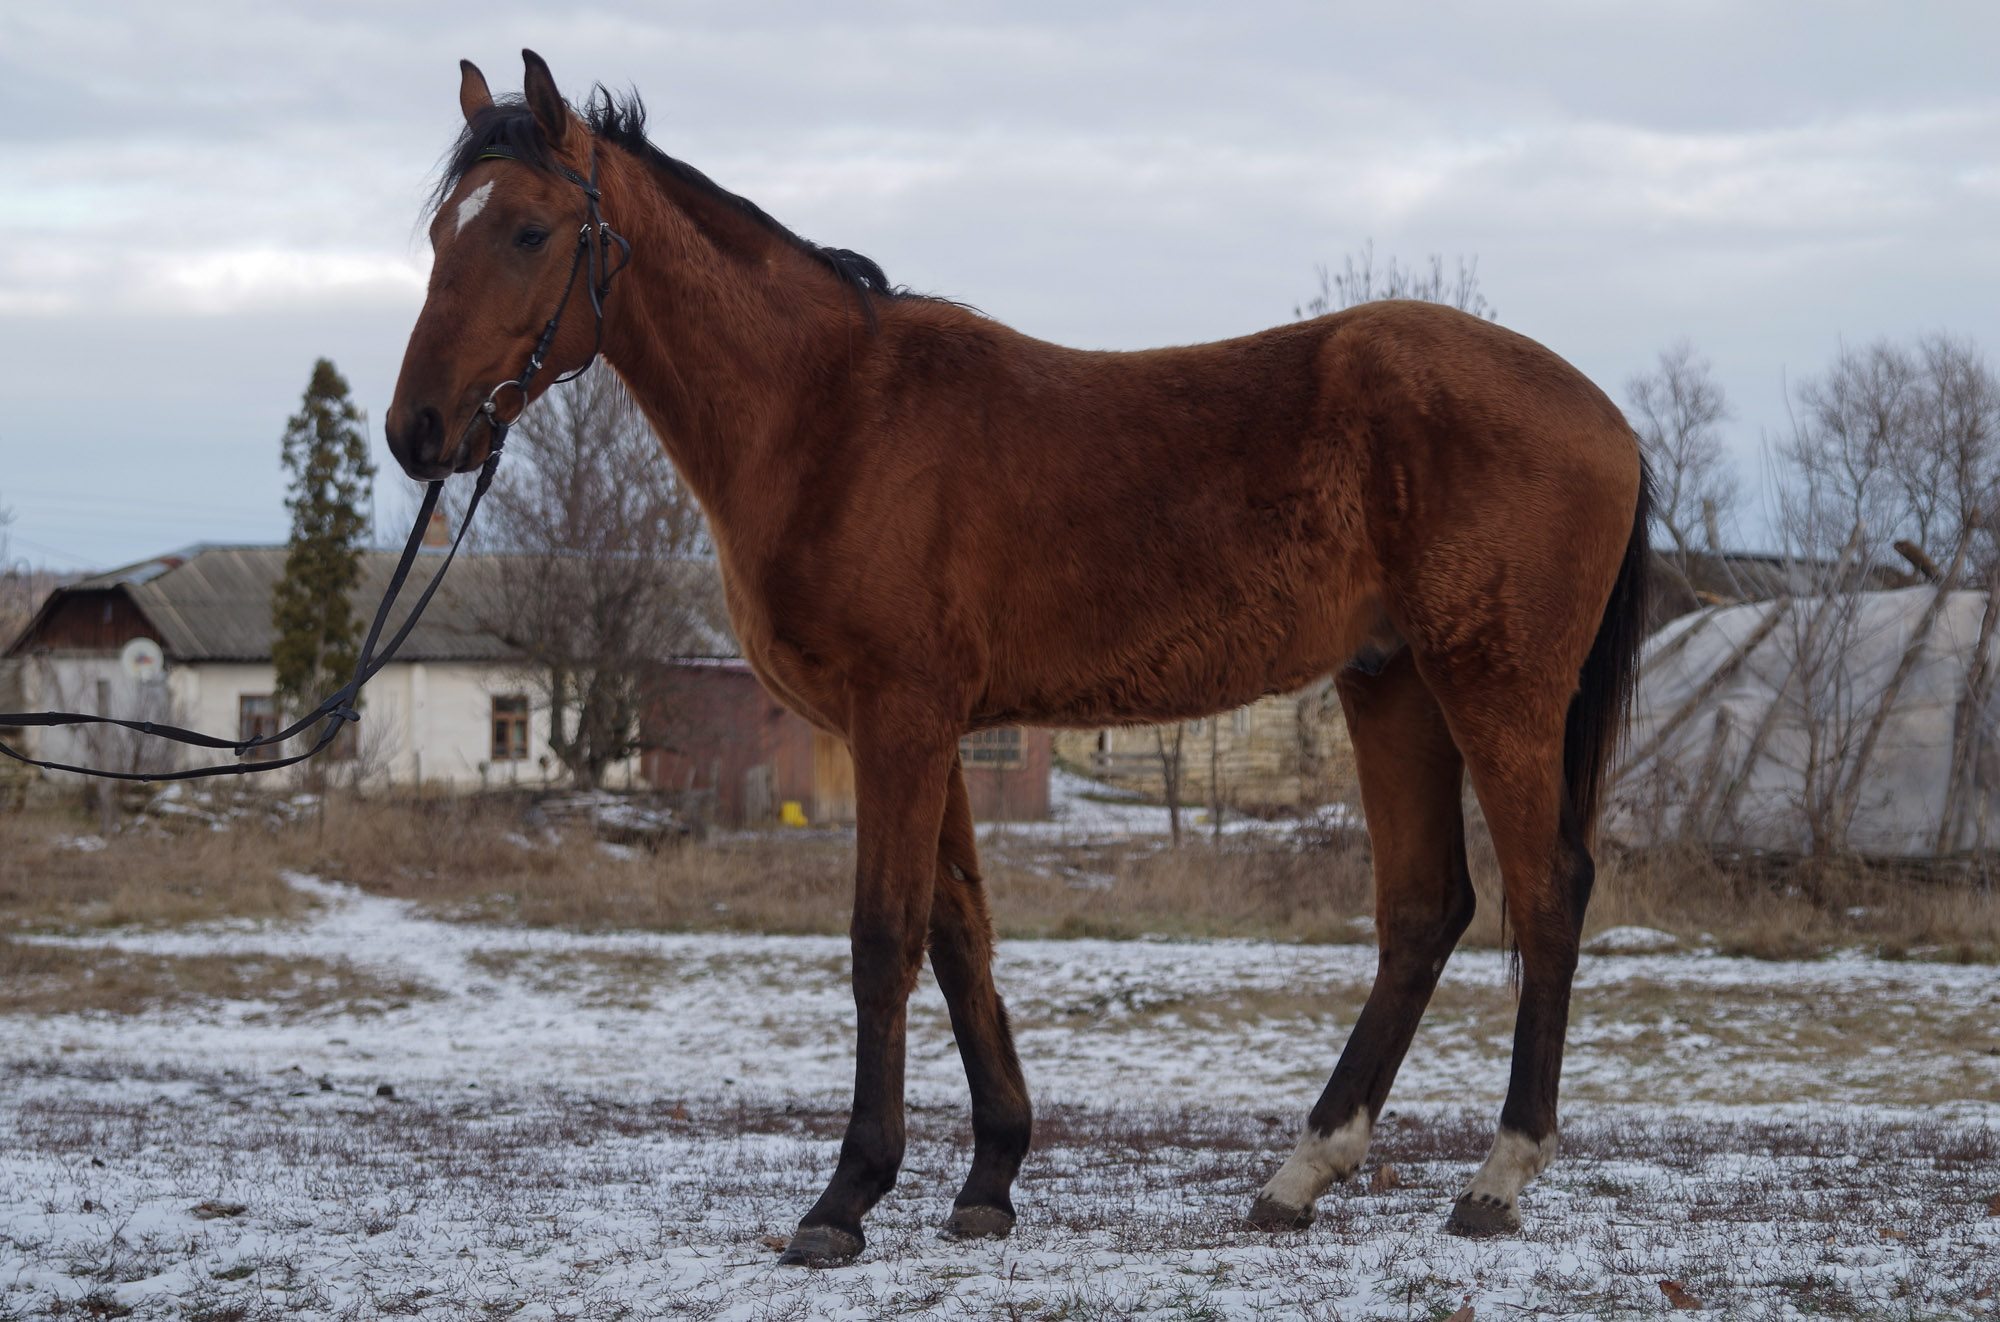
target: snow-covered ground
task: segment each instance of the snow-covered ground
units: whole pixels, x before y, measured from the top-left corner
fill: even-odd
[[[315,957],[429,989],[403,1005],[298,1012],[282,1004],[226,1003],[140,1014],[0,1017],[0,1319],[41,1315],[57,1299],[154,1316],[539,1317],[1214,1316],[1441,1317],[1469,1299],[1482,1315],[1647,1315],[1666,1306],[1656,1281],[1671,1278],[1731,1315],[1982,1316],[2000,1285],[2000,1140],[2000,977],[1993,969],[1844,958],[1784,965],[1678,953],[1588,956],[1580,973],[1565,1085],[1565,1157],[1523,1198],[1524,1238],[1472,1244],[1436,1232],[1444,1208],[1483,1147],[1507,1080],[1509,988],[1497,954],[1460,953],[1401,1075],[1377,1154],[1399,1173],[1375,1191],[1335,1192],[1307,1234],[1267,1241],[1236,1221],[1324,1080],[1373,969],[1369,949],[1234,942],[1004,942],[997,965],[1045,1124],[1020,1188],[1021,1228],[1005,1245],[954,1246],[932,1240],[965,1165],[964,1085],[940,1000],[927,982],[914,1001],[910,1039],[911,1154],[902,1185],[872,1218],[864,1263],[836,1274],[780,1273],[759,1238],[786,1232],[830,1167],[852,1065],[852,1008],[841,939],[715,935],[581,935],[430,921],[401,902],[298,876],[320,905],[303,923],[44,939],[163,956]]]
[[[1051,771],[1049,818],[1035,822],[982,823],[978,829],[982,838],[998,834],[1076,844],[1113,843],[1166,836],[1171,829],[1167,808],[1058,766]],[[1362,828],[1358,814],[1343,804],[1325,805],[1307,816],[1266,819],[1225,811],[1221,832],[1226,836],[1250,834],[1277,835]],[[1182,808],[1183,830],[1205,835],[1213,828],[1206,803],[1192,803]]]

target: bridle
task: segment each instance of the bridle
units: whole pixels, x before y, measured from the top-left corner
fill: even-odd
[[[361,720],[356,706],[362,687],[393,658],[430,602],[457,553],[494,476],[508,432],[526,406],[528,388],[540,372],[558,332],[579,275],[587,266],[587,292],[595,321],[592,352],[582,365],[553,379],[551,385],[576,380],[598,361],[603,344],[606,300],[614,277],[631,262],[631,245],[601,217],[594,141],[587,178],[556,162],[552,170],[584,191],[587,210],[561,296],[520,375],[493,386],[477,413],[493,431],[489,451],[481,465],[461,525],[444,560],[420,594],[410,612],[377,655],[377,643],[419,553],[442,493],[444,480],[430,481],[383,599],[372,621],[349,681],[284,730],[249,740],[231,740],[162,723],[69,712],[0,713],[0,727],[112,726],[190,746],[231,751],[239,761],[176,771],[132,772],[80,766],[29,757],[0,740],[0,755],[33,767],[121,781],[174,781],[269,772],[304,762],[329,746],[345,724]],[[281,744],[323,721],[314,743],[301,754],[252,763],[240,761],[255,750]],[[509,386],[520,392],[521,408],[505,420],[499,416],[498,400]],[[520,160],[510,152],[491,148],[475,159]],[[610,261],[615,246],[620,260]]]
[[[557,162],[552,169],[584,192],[588,217],[579,232],[566,281],[554,312],[545,325],[522,373],[516,378],[501,381],[490,390],[478,412],[495,432],[493,444],[497,451],[513,419],[501,420],[497,411],[501,392],[511,387],[519,391],[524,409],[529,385],[544,366],[545,357],[558,332],[579,272],[588,267],[586,286],[594,317],[593,349],[583,365],[553,379],[552,384],[561,384],[577,379],[595,363],[602,349],[604,325],[604,301],[609,295],[612,279],[631,262],[631,244],[601,217],[601,193],[596,184],[597,158],[593,141],[588,179]],[[518,156],[502,148],[489,148],[474,160],[520,160]],[[610,253],[614,245],[621,256],[615,266],[610,263]]]

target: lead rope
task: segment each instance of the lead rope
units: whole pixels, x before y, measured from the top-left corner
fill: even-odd
[[[412,528],[348,682],[284,730],[249,740],[230,740],[168,724],[70,712],[0,713],[0,727],[37,728],[89,725],[112,726],[190,746],[231,751],[239,761],[176,771],[132,772],[89,767],[33,758],[0,741],[0,755],[32,767],[101,778],[146,783],[265,773],[295,765],[318,754],[335,740],[344,724],[361,720],[356,704],[363,686],[393,658],[431,601],[472,525],[473,517],[491,485],[513,420],[499,418],[496,401],[502,389],[517,388],[525,408],[528,387],[538,374],[557,333],[580,269],[589,266],[587,290],[595,321],[592,353],[582,366],[554,379],[554,384],[575,380],[595,364],[603,343],[604,305],[613,278],[630,263],[631,245],[601,218],[594,143],[588,180],[559,164],[556,170],[585,191],[588,211],[561,297],[520,376],[495,385],[479,411],[493,432],[491,448],[481,467],[462,522],[446,556],[378,657],[375,650],[388,618],[411,572],[443,490],[443,480],[429,481]],[[255,762],[240,761],[258,749],[280,745],[322,720],[324,724],[311,747],[293,756]],[[478,159],[518,159],[505,152],[489,151]],[[614,244],[623,256],[612,266],[607,254]]]

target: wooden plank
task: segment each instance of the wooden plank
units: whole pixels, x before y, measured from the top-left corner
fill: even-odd
[[[1971,796],[1968,783],[1977,760],[1981,719],[1990,696],[1993,677],[1990,648],[2000,618],[2000,580],[1989,578],[1986,601],[1976,642],[1969,663],[1965,687],[1954,712],[1952,748],[1947,775],[1946,797],[1934,850],[1940,856],[1957,851],[1965,810]]]
[[[1962,567],[1967,543],[1963,540],[1905,648],[1865,730],[1837,807],[1838,839],[1844,841],[1857,808],[1867,765],[1902,687],[1913,670],[1947,602]]]
[[[816,729],[813,733],[813,819],[816,824],[853,821],[855,817],[855,776],[853,763],[846,744],[834,736]]]
[[[1737,802],[1762,756],[1798,670],[1794,667],[1787,670],[1753,733],[1743,759],[1723,788],[1715,803],[1712,818],[1703,824],[1705,833],[1711,835],[1725,825],[1734,822]]]
[[[1789,598],[1781,598],[1774,602],[1770,611],[1723,665],[1717,668],[1663,724],[1645,744],[1627,757],[1617,779],[1621,780],[1652,757],[1707,700],[1733,679],[1751,654],[1777,627],[1789,605]]]
[[[1695,621],[1684,629],[1670,641],[1654,656],[1642,658],[1642,664],[1657,664],[1673,657],[1686,647],[1693,638],[1705,630],[1722,610],[1727,609],[1735,603],[1716,602],[1711,604],[1710,608],[1703,611]]]
[[[1718,802],[1717,824],[1733,820],[1737,802],[1762,755],[1800,670],[1799,655],[1812,655],[1818,644],[1818,636],[1824,623],[1835,615],[1836,594],[1828,593],[1813,599],[1817,603],[1789,667],[1753,735],[1744,759]],[[1856,544],[1850,540],[1849,550]]]
[[[1705,840],[1707,836],[1706,819],[1709,802],[1720,778],[1722,761],[1733,725],[1727,708],[1717,708],[1710,744],[1701,769],[1692,788],[1692,793],[1682,812],[1677,833],[1683,839]]]

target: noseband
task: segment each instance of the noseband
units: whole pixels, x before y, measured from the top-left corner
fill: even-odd
[[[546,323],[524,369],[518,377],[495,384],[480,407],[480,414],[494,431],[493,450],[497,453],[514,419],[500,419],[497,406],[503,390],[517,389],[524,410],[529,386],[544,366],[545,357],[557,334],[579,273],[588,267],[586,286],[594,317],[593,352],[583,365],[555,378],[551,384],[561,384],[578,378],[596,362],[601,350],[604,328],[604,302],[610,291],[612,279],[631,262],[631,244],[605,221],[600,214],[601,193],[596,184],[597,160],[593,142],[588,179],[558,163],[553,166],[554,171],[580,188],[586,197],[587,219],[580,229],[566,281],[554,313]],[[512,152],[496,148],[483,152],[476,160],[520,160]],[[620,255],[614,266],[609,257],[614,246]]]
[[[0,713],[0,727],[113,726],[191,746],[232,752],[239,761],[175,771],[135,772],[86,767],[30,757],[0,741],[0,756],[39,768],[103,778],[140,782],[183,780],[274,771],[303,762],[328,747],[345,723],[361,719],[356,706],[362,686],[392,659],[435,594],[493,480],[506,436],[521,410],[505,420],[498,415],[498,398],[509,386],[519,391],[524,410],[529,387],[543,367],[580,273],[588,267],[586,287],[595,319],[593,349],[584,364],[554,379],[553,385],[577,379],[598,360],[604,334],[604,305],[613,278],[631,262],[631,245],[601,217],[594,142],[588,179],[557,163],[552,169],[584,191],[587,209],[561,297],[520,375],[493,386],[478,412],[493,432],[490,449],[479,470],[464,518],[443,563],[424,587],[411,611],[377,656],[376,645],[418,555],[444,486],[442,479],[429,482],[414,523],[382,601],[372,621],[350,680],[312,711],[281,731],[251,740],[230,740],[162,723],[67,712]],[[240,761],[254,750],[277,746],[324,721],[314,743],[302,753],[253,764]],[[513,154],[495,149],[476,158],[518,160]],[[609,255],[615,246],[620,256],[614,265]]]

